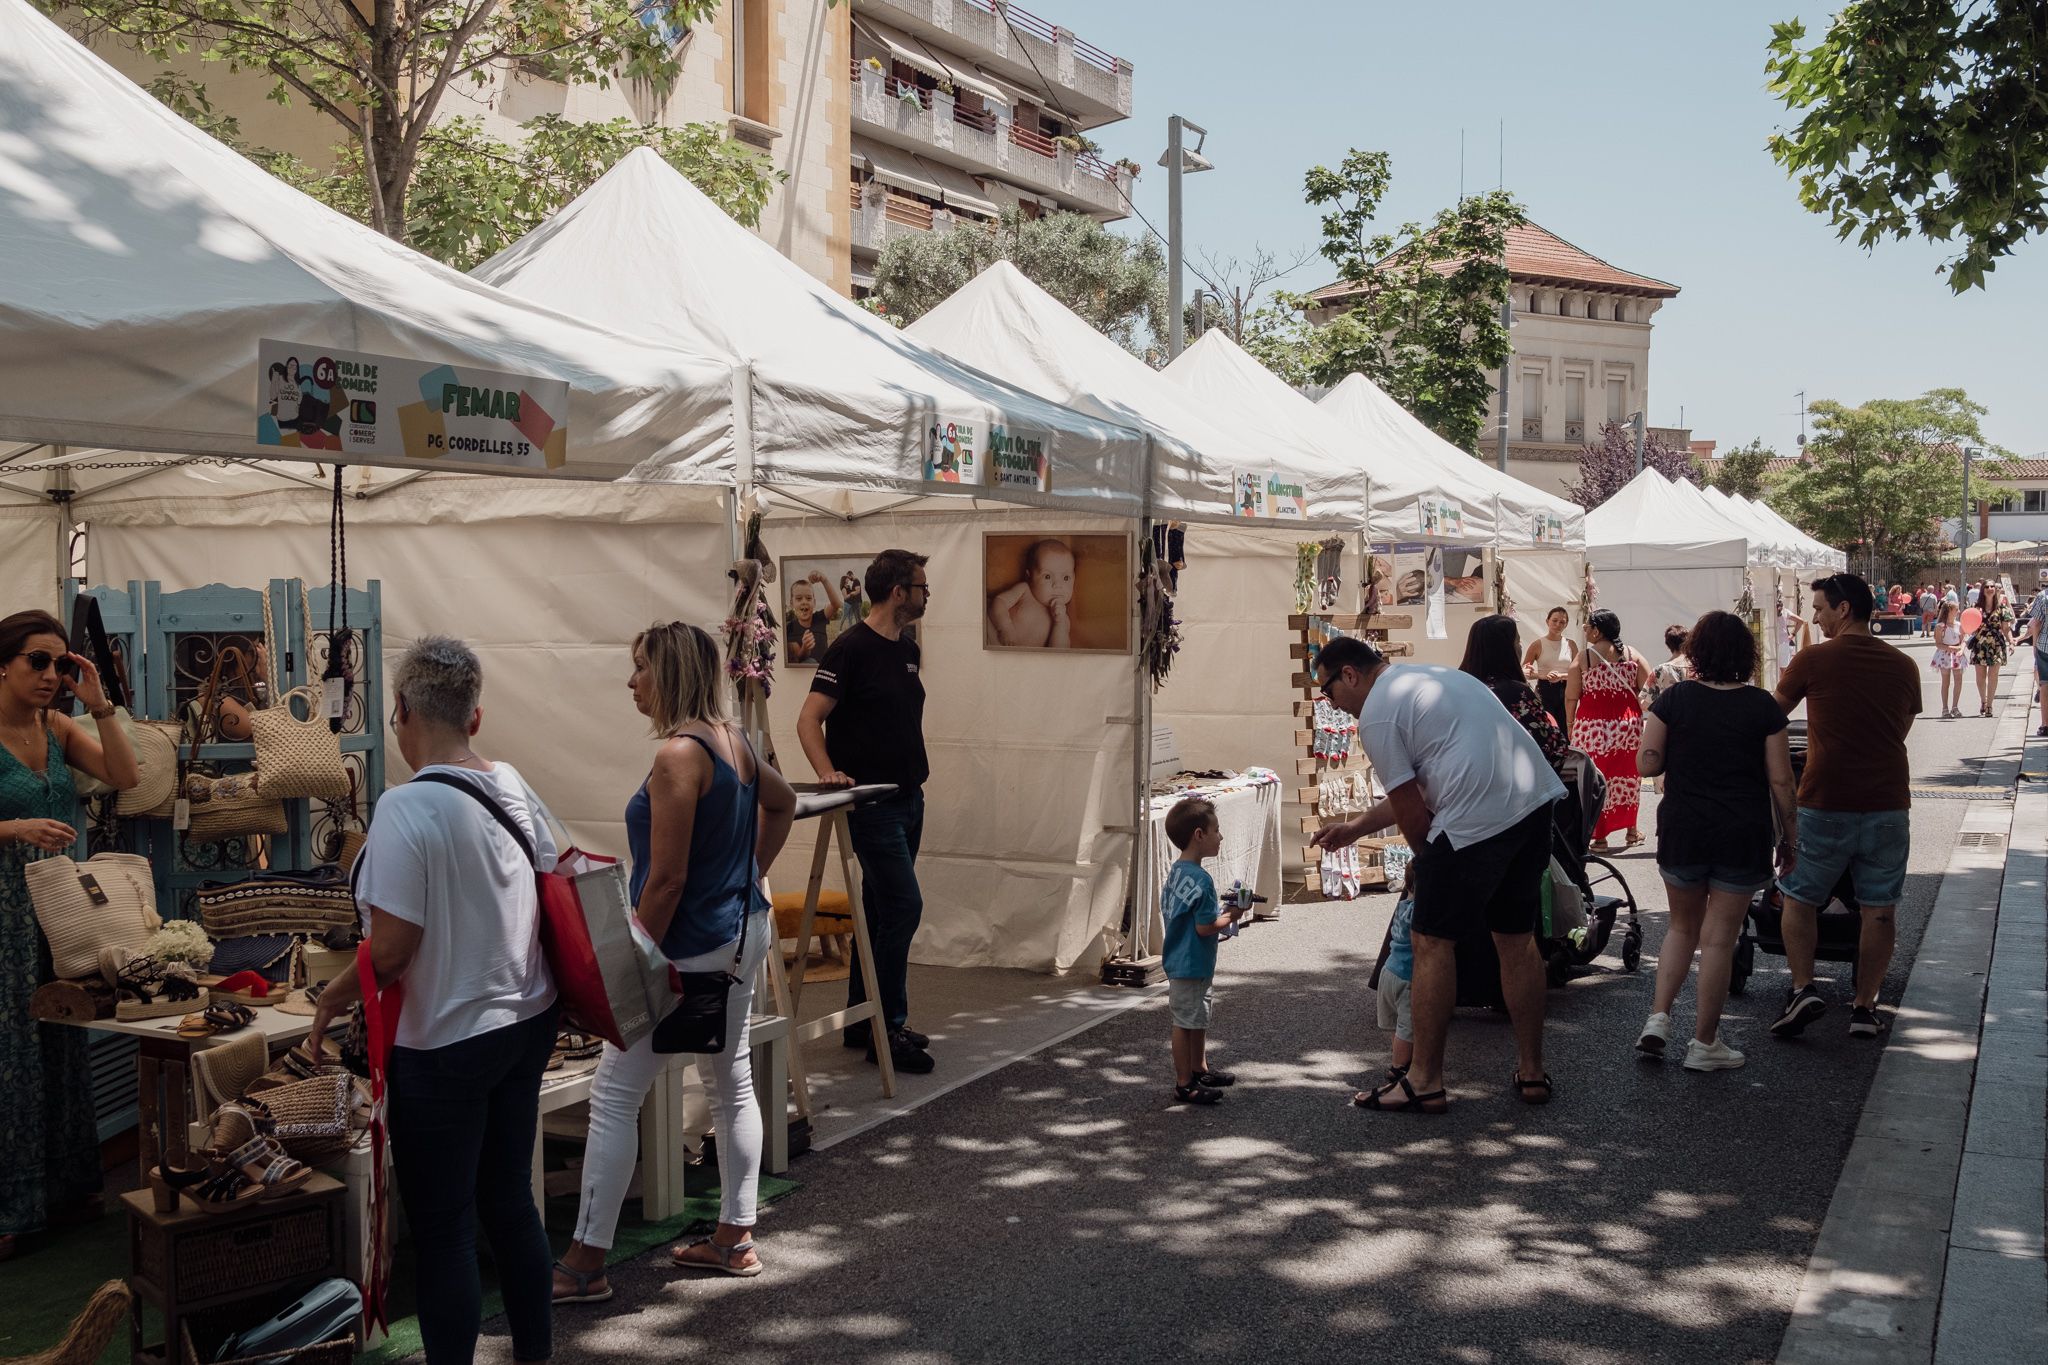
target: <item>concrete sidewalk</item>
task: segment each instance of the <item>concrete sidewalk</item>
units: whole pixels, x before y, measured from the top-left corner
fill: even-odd
[[[2009,795],[2022,772],[2048,764],[2048,741],[2027,739],[2031,669],[2011,684],[1978,786],[1990,799],[1972,800],[1894,1020],[1893,1028],[1780,1350],[1783,1365],[1824,1365],[1828,1362],[1969,1362],[2048,1358],[2048,1263],[2043,1263],[2045,1116],[2048,1112],[2048,787]]]

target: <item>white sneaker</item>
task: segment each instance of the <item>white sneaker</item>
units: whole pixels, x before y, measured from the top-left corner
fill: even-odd
[[[1730,1047],[1718,1036],[1712,1044],[1703,1044],[1696,1039],[1689,1041],[1684,1067],[1698,1072],[1736,1069],[1744,1065],[1746,1059],[1743,1053]]]
[[[1636,1050],[1648,1057],[1659,1058],[1663,1056],[1670,1040],[1671,1030],[1671,1020],[1668,1013],[1658,1012],[1649,1016],[1636,1043]]]

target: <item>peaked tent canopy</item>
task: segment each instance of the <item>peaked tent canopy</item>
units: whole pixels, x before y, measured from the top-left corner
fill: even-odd
[[[1370,448],[1396,453],[1399,461],[1438,470],[1439,477],[1471,492],[1454,494],[1490,504],[1494,509],[1496,547],[1505,549],[1538,545],[1581,550],[1585,544],[1585,512],[1582,507],[1498,471],[1447,442],[1363,375],[1353,372],[1317,403],[1343,426],[1366,441]]]
[[[1646,468],[1619,492],[1586,515],[1588,556],[1596,568],[1641,569],[1745,566],[1748,555],[1748,532],[1701,500],[1682,491],[1658,471]]]
[[[1071,311],[1007,261],[997,261],[906,330],[909,336],[966,362],[1003,375],[1050,400],[1142,429],[1153,439],[1152,513],[1162,518],[1216,522],[1240,520],[1232,515],[1237,475],[1272,476],[1303,486],[1308,521],[1325,527],[1358,528],[1364,524],[1366,479],[1360,470],[1329,467],[1327,460],[1303,454],[1286,433],[1251,428],[1165,379]]]
[[[1744,499],[1757,514],[1789,535],[1804,551],[1805,557],[1801,562],[1802,567],[1823,567],[1834,571],[1846,568],[1846,556],[1840,551],[1801,530],[1763,501]]]
[[[733,472],[729,367],[714,360],[616,338],[565,315],[508,298],[318,204],[179,117],[22,0],[0,0],[0,440],[210,456],[329,460],[425,468],[417,457],[353,449],[301,449],[259,442],[259,418],[270,417],[258,344],[271,339],[304,355],[307,370],[324,351],[400,359],[377,403],[350,412],[353,425],[438,424],[426,401],[442,365],[483,389],[531,379],[544,393],[567,381],[567,412],[544,415],[567,439],[535,438],[523,453],[450,449],[429,467],[589,479],[728,484]]]
[[[1749,557],[1753,563],[1790,567],[1798,565],[1809,551],[1797,539],[1786,535],[1783,529],[1758,515],[1753,505],[1744,500],[1731,497],[1718,489],[1693,485],[1686,481],[1675,481],[1674,485],[1679,491],[1701,499],[1714,510],[1745,529],[1750,535]]]
[[[1143,438],[1133,431],[1061,407],[930,349],[848,302],[736,222],[650,148],[634,150],[582,195],[475,271],[477,277],[524,299],[570,309],[614,330],[734,360],[744,369],[749,408],[741,457],[741,476],[763,485],[927,493],[941,486],[924,481],[925,444],[934,426],[970,429],[985,460],[991,433],[1042,438],[1052,462],[1050,498],[1029,490],[984,490],[1017,501],[1085,503],[1088,510],[1132,514],[1140,507]]]

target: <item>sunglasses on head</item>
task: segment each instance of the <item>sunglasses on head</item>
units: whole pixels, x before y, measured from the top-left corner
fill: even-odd
[[[76,664],[67,655],[53,654],[47,651],[28,651],[16,656],[25,660],[32,672],[40,673],[47,670],[54,662],[60,677],[68,679],[76,677],[77,671]]]

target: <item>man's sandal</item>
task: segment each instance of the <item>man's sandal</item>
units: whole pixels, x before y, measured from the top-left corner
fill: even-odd
[[[715,1241],[714,1237],[706,1236],[688,1240],[672,1250],[671,1260],[679,1268],[710,1270],[739,1277],[753,1277],[762,1273],[764,1266],[758,1259],[747,1265],[736,1265],[735,1259],[745,1253],[753,1250],[755,1243],[750,1239],[728,1247]],[[708,1246],[717,1260],[711,1261],[686,1258],[683,1253],[696,1246]]]
[[[1513,1083],[1522,1102],[1529,1105],[1541,1105],[1550,1102],[1553,1092],[1552,1081],[1546,1072],[1540,1080],[1524,1080],[1517,1069],[1513,1076]]]
[[[569,1293],[555,1292],[552,1302],[557,1305],[606,1302],[612,1298],[614,1292],[608,1283],[600,1290],[591,1289],[592,1282],[605,1277],[605,1268],[601,1266],[597,1270],[589,1272],[578,1271],[557,1260],[552,1269],[572,1281],[574,1287]]]
[[[1430,1092],[1418,1094],[1404,1074],[1373,1090],[1357,1093],[1351,1102],[1353,1106],[1376,1112],[1410,1112],[1431,1115],[1442,1115],[1448,1113],[1447,1091],[1441,1088]],[[1396,1103],[1392,1097],[1397,1088],[1405,1097]]]
[[[1193,1079],[1196,1084],[1210,1088],[1225,1088],[1235,1084],[1236,1078],[1233,1073],[1213,1070],[1204,1070],[1194,1074]]]
[[[1202,1085],[1198,1080],[1186,1086],[1176,1085],[1174,1089],[1174,1099],[1176,1103],[1187,1103],[1199,1105],[1211,1105],[1221,1102],[1223,1096],[1221,1091]]]

